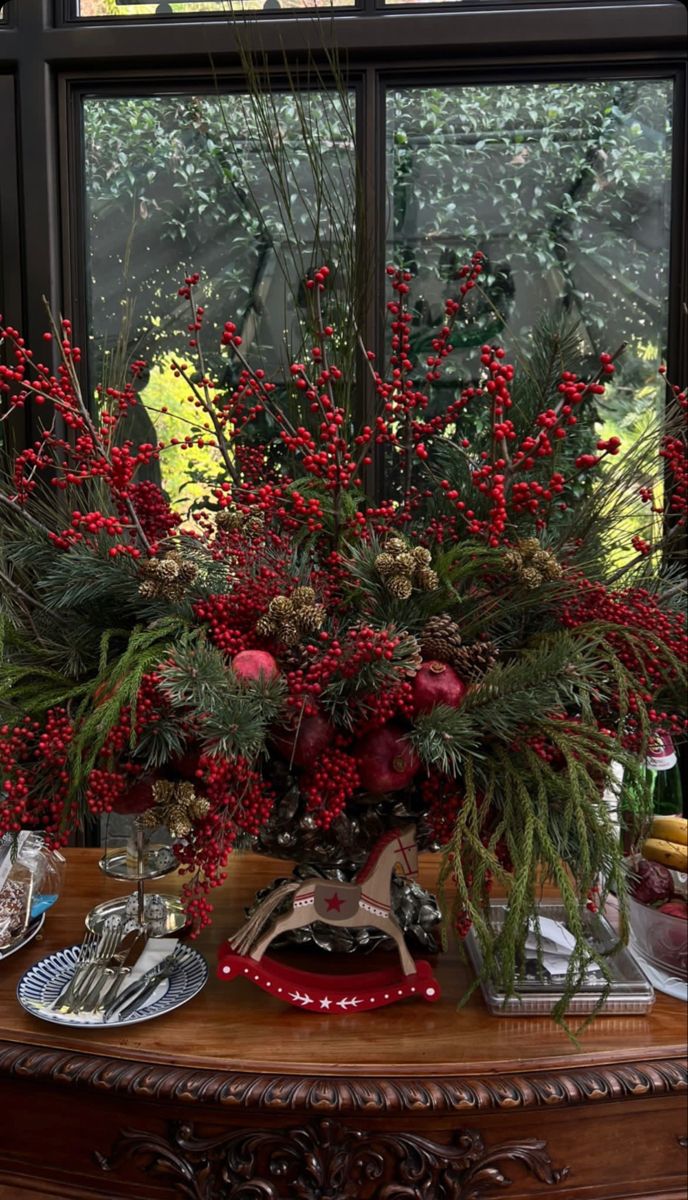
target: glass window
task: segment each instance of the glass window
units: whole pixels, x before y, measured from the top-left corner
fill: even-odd
[[[104,18],[168,17],[200,15],[204,13],[226,14],[230,17],[237,14],[263,12],[273,15],[279,11],[324,9],[353,7],[357,0],[182,0],[178,2],[172,0],[77,0],[77,16],[83,19]]]
[[[416,347],[429,349],[433,330],[441,323],[444,300],[454,292],[457,268],[477,249],[485,253],[488,265],[460,346],[438,388],[452,389],[475,373],[479,343],[507,328],[509,341],[524,339],[542,315],[566,309],[579,323],[582,348],[594,363],[601,351],[614,352],[623,341],[628,344],[602,415],[613,426],[637,425],[665,394],[657,368],[666,351],[670,210],[672,85],[668,80],[628,80],[392,89],[387,95],[388,259],[411,270]]]
[[[189,363],[191,378],[201,378],[201,364],[214,381],[231,383],[228,354],[219,348],[225,320],[237,322],[244,355],[276,379],[287,366],[287,352],[298,352],[305,313],[303,279],[310,270],[327,262],[344,285],[348,277],[347,232],[355,230],[353,103],[347,95],[302,92],[297,96],[275,93],[251,101],[245,96],[153,96],[134,98],[89,98],[84,101],[84,130],[91,378],[120,387],[134,359],[145,358],[150,370],[141,380],[143,405],[131,412],[137,427],[128,432],[138,440],[152,440],[153,427],[165,441],[179,432],[177,416],[197,420],[186,399],[190,386],[167,371],[173,358]],[[207,495],[208,477],[201,472],[208,452],[178,448],[165,453],[163,481],[176,502]],[[196,349],[189,345],[189,302],[177,293],[187,274],[200,273],[197,298],[205,311]]]

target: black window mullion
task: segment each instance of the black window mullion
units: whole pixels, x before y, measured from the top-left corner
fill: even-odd
[[[0,175],[0,311],[6,319],[16,325],[22,322],[21,267],[19,231],[19,200],[17,175],[11,171],[3,171]],[[0,75],[0,159],[9,165],[17,161],[16,114],[15,93],[16,79],[12,74]]]
[[[668,375],[677,383],[684,385],[688,377],[688,195],[688,72],[685,66],[676,75],[674,82],[674,110],[673,115],[671,224],[669,278],[670,285],[668,322]]]
[[[42,4],[28,3],[16,8],[17,39],[22,49],[17,74],[17,92],[19,152],[17,158],[21,219],[20,232],[25,292],[24,310],[24,331],[29,343],[37,346],[46,327],[45,296],[54,309],[59,308],[61,284],[56,154],[58,139],[53,74],[43,54],[44,17]]]

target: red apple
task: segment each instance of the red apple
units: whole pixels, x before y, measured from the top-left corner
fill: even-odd
[[[421,666],[413,681],[413,694],[414,710],[415,714],[428,712],[437,705],[442,704],[451,707],[460,707],[468,688],[449,664],[432,659]]]
[[[279,669],[276,661],[272,655],[267,652],[258,650],[247,650],[238,653],[232,660],[231,666],[237,676],[242,680],[253,681],[263,678],[267,681],[274,679],[279,675]]]
[[[682,900],[673,900],[661,906],[659,911],[668,915],[686,920],[688,920],[688,904]]]
[[[331,744],[335,735],[335,729],[323,714],[317,713],[311,716],[306,716],[301,719],[295,718],[291,727],[282,727],[273,731],[270,736],[271,744],[290,762],[299,767],[312,766],[325,749]]]
[[[674,886],[671,872],[666,866],[640,858],[631,865],[630,888],[631,895],[638,903],[650,905],[671,900],[674,894]]]
[[[380,795],[404,789],[409,786],[421,765],[420,760],[407,736],[399,726],[389,723],[381,728],[372,730],[357,743],[355,750],[362,787],[371,794]]]

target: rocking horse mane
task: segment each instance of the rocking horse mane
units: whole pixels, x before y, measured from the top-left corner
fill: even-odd
[[[380,837],[378,841],[371,851],[368,858],[354,878],[357,883],[362,883],[369,879],[373,872],[383,852],[390,843],[401,835],[402,831],[401,828],[395,828]]]

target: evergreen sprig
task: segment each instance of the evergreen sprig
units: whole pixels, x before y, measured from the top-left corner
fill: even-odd
[[[490,754],[495,740],[508,744],[523,731],[547,723],[547,714],[565,713],[571,704],[582,704],[588,695],[604,678],[604,664],[593,648],[581,647],[566,631],[539,639],[538,644],[524,650],[507,663],[498,663],[466,697],[459,708],[440,705],[417,717],[411,736],[419,755],[427,765],[452,775],[458,774],[466,756],[470,754]],[[485,743],[480,753],[476,748]]]
[[[185,722],[195,728],[206,751],[214,756],[243,757],[251,762],[264,751],[268,729],[278,718],[284,703],[286,692],[284,681],[280,678],[269,680],[263,675],[254,681],[244,681],[234,674],[220,651],[202,639],[187,637],[172,648],[167,661],[160,668],[160,686],[175,710],[184,710]]]
[[[112,657],[108,653],[113,631],[105,630],[101,640],[101,671],[90,680],[83,700],[74,713],[75,735],[70,748],[70,761],[72,777],[72,792],[76,795],[82,787],[112,731],[118,723],[123,709],[128,706],[131,716],[130,750],[136,750],[135,730],[137,701],[143,677],[158,667],[184,633],[185,627],[179,618],[171,617],[160,621],[148,628],[134,627],[122,652]]]
[[[439,878],[442,903],[471,921],[483,955],[484,972],[507,997],[515,994],[516,984],[525,971],[525,939],[537,911],[539,891],[544,883],[554,882],[560,894],[565,922],[577,941],[553,1016],[569,1031],[565,1018],[570,1001],[591,963],[598,965],[607,984],[600,991],[596,1012],[607,996],[610,974],[606,959],[619,943],[599,949],[590,939],[584,908],[592,886],[601,886],[598,904],[603,905],[609,889],[618,885],[623,893],[622,851],[617,834],[601,795],[604,770],[592,774],[587,763],[594,732],[572,723],[552,733],[565,765],[556,770],[528,747],[510,751],[498,744],[489,757],[480,761],[468,757],[463,765],[464,798]],[[501,920],[495,922],[489,910],[490,878],[507,892],[508,900]],[[485,828],[494,796],[498,795],[500,819],[492,829]],[[499,841],[505,845],[514,870],[508,872],[496,850]],[[451,877],[456,891],[451,899],[446,890]],[[624,911],[619,941],[626,936]]]
[[[399,638],[389,657],[374,658],[364,663],[355,673],[337,675],[322,689],[319,702],[337,724],[349,729],[369,711],[364,698],[378,695],[383,691],[392,689],[414,674],[419,662],[420,650],[416,637],[389,625],[386,629],[391,638]]]

